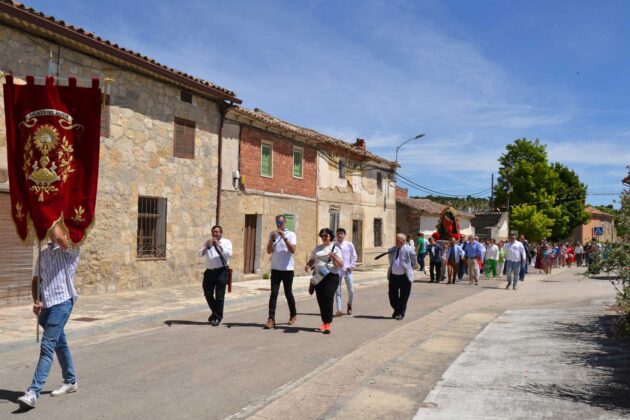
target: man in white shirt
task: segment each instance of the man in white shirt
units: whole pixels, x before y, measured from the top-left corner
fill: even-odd
[[[493,278],[496,279],[497,275],[497,263],[499,251],[497,244],[496,246],[496,242],[493,238],[489,243],[486,249],[485,262],[486,260],[485,275],[487,280],[490,276],[490,272],[492,272]]]
[[[358,259],[355,248],[352,242],[345,241],[346,233],[345,229],[339,228],[336,232],[337,245],[341,251],[342,255],[343,265],[339,269],[339,285],[336,294],[336,305],[337,311],[335,316],[342,316],[342,298],[341,294],[342,284],[342,279],[345,279],[345,281],[348,292],[347,314],[352,315],[352,308],[354,293],[352,275],[352,271],[355,266]]]
[[[399,232],[396,236],[395,246],[388,250],[388,257],[390,266],[388,272],[388,292],[390,303],[394,311],[391,317],[399,321],[404,318],[413,280],[413,270],[417,266],[418,262],[414,247],[406,245],[406,236]]]
[[[517,289],[517,284],[522,264],[526,264],[527,262],[525,249],[522,243],[516,240],[516,236],[511,233],[510,240],[503,246],[506,254],[506,271],[507,281],[506,290],[512,285],[514,291]]]
[[[55,224],[50,233],[51,243],[43,250],[35,265],[32,283],[33,311],[43,329],[39,359],[31,384],[24,395],[18,398],[18,402],[22,408],[34,408],[49,374],[55,353],[59,361],[62,370],[63,384],[50,394],[54,397],[75,392],[78,388],[75,369],[64,330],[77,298],[77,294],[74,284],[74,277],[79,260],[79,247],[72,248],[65,230],[59,224]],[[38,296],[38,281],[40,286]]]
[[[294,274],[294,257],[297,242],[295,233],[286,229],[286,218],[282,215],[277,215],[275,222],[277,229],[269,234],[267,246],[267,253],[271,255],[271,291],[269,303],[269,316],[264,328],[269,329],[275,328],[275,315],[277,299],[279,291],[280,284],[282,282],[286,299],[289,307],[290,315],[288,325],[294,325],[297,319],[297,313],[295,299],[292,292],[292,285]]]
[[[574,250],[575,255],[578,268],[579,267],[583,266],[582,265],[584,250],[583,246],[579,243],[581,242],[576,242]]]
[[[223,230],[221,226],[216,225],[211,228],[212,237],[205,242],[203,247],[199,252],[199,256],[204,258],[206,269],[204,273],[202,285],[205,297],[211,312],[208,320],[212,326],[219,326],[223,317],[224,302],[225,292],[228,280],[228,268],[232,255],[232,243],[227,239],[223,238]]]

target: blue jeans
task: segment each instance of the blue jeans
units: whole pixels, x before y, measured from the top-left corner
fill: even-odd
[[[505,265],[506,263],[506,273],[508,284],[508,286],[511,285],[516,288],[521,268],[521,261],[512,261],[506,260]]]
[[[521,265],[519,273],[519,278],[522,283],[525,279],[525,276],[528,272],[528,266],[527,262],[525,262],[521,264]]]
[[[418,253],[417,259],[418,259],[419,266],[419,270],[422,271],[426,270],[425,269],[425,258],[427,254],[426,250],[425,252],[421,253]]]
[[[40,357],[33,378],[32,383],[27,389],[34,391],[38,397],[49,374],[52,364],[54,352],[56,353],[61,367],[64,383],[71,384],[76,382],[76,374],[72,359],[64,331],[64,328],[72,311],[73,303],[71,299],[67,301],[49,308],[43,308],[39,318],[40,324],[44,330],[41,342]]]
[[[343,277],[345,281],[348,292],[348,304],[352,306],[354,294],[352,275],[352,271],[345,271]],[[336,305],[337,311],[342,311],[342,305],[343,307],[342,300],[341,292],[342,286],[342,275],[339,279],[339,284],[336,293]]]

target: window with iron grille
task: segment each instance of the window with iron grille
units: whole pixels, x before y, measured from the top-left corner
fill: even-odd
[[[195,122],[179,118],[176,117],[174,121],[174,144],[173,155],[176,157],[190,159],[194,159],[195,139]]]
[[[138,222],[137,245],[137,259],[166,259],[166,232],[167,202],[167,198],[149,197],[140,196],[138,200]]]
[[[110,95],[106,94],[102,94],[101,120],[100,137],[109,137],[110,133]]]
[[[374,222],[374,247],[381,247],[382,245],[382,219],[378,218],[375,218],[373,224]]]
[[[383,189],[383,177],[381,172],[377,172],[376,174],[377,186],[378,191],[382,191]]]

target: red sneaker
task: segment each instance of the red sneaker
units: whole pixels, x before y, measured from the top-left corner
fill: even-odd
[[[319,330],[323,333],[325,332],[327,324],[325,323],[324,323],[320,326]]]
[[[331,332],[331,325],[330,323],[326,323],[325,325],[324,323],[324,328],[325,328],[323,332],[325,334],[330,334]]]

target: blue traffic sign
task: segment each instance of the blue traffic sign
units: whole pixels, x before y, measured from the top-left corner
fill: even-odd
[[[603,236],[604,234],[604,230],[603,226],[601,227],[593,227],[593,235],[596,236]]]

